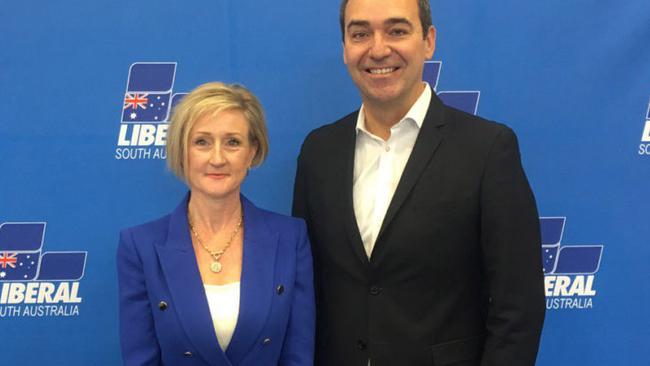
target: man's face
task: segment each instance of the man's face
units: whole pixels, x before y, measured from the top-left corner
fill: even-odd
[[[347,5],[345,14],[344,61],[353,80],[359,89],[364,103],[372,103],[393,104],[404,107],[414,103],[422,91],[422,75],[425,60],[432,57],[435,47],[435,29],[422,30],[419,18],[417,0],[350,0]]]

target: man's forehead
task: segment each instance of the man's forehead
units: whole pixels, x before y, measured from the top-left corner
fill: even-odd
[[[419,18],[418,5],[418,0],[350,0],[346,6],[345,19],[346,25],[352,22],[384,23],[389,22],[402,22],[405,20],[410,23],[415,21]]]

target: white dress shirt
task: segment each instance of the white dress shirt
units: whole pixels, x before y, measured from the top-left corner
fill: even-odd
[[[221,349],[225,352],[230,342],[236,326],[239,313],[240,295],[240,282],[234,282],[223,285],[210,285],[204,284],[210,312],[212,319],[216,335]]]
[[[357,133],[355,148],[353,185],[353,201],[355,216],[366,254],[370,258],[385,215],[412,150],[429,107],[432,90],[427,82],[424,91],[403,118],[390,129],[390,137],[386,141],[369,132],[365,126],[365,117],[363,104],[358,115],[356,129]]]

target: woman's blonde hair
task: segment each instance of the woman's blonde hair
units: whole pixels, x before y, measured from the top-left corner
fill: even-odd
[[[268,152],[268,136],[263,109],[258,99],[245,87],[235,84],[226,84],[219,82],[209,82],[199,86],[183,97],[173,110],[167,135],[166,149],[167,155],[167,164],[170,170],[183,181],[187,181],[187,175],[185,169],[188,157],[187,148],[190,132],[195,122],[206,115],[214,116],[225,110],[232,109],[242,111],[248,123],[250,143],[256,146],[257,150],[251,165],[258,166],[264,161]]]

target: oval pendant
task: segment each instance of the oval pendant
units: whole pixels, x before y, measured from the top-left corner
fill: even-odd
[[[220,262],[215,262],[217,261],[213,262],[212,263],[210,267],[211,271],[215,273],[219,273],[222,269],[222,266]]]

